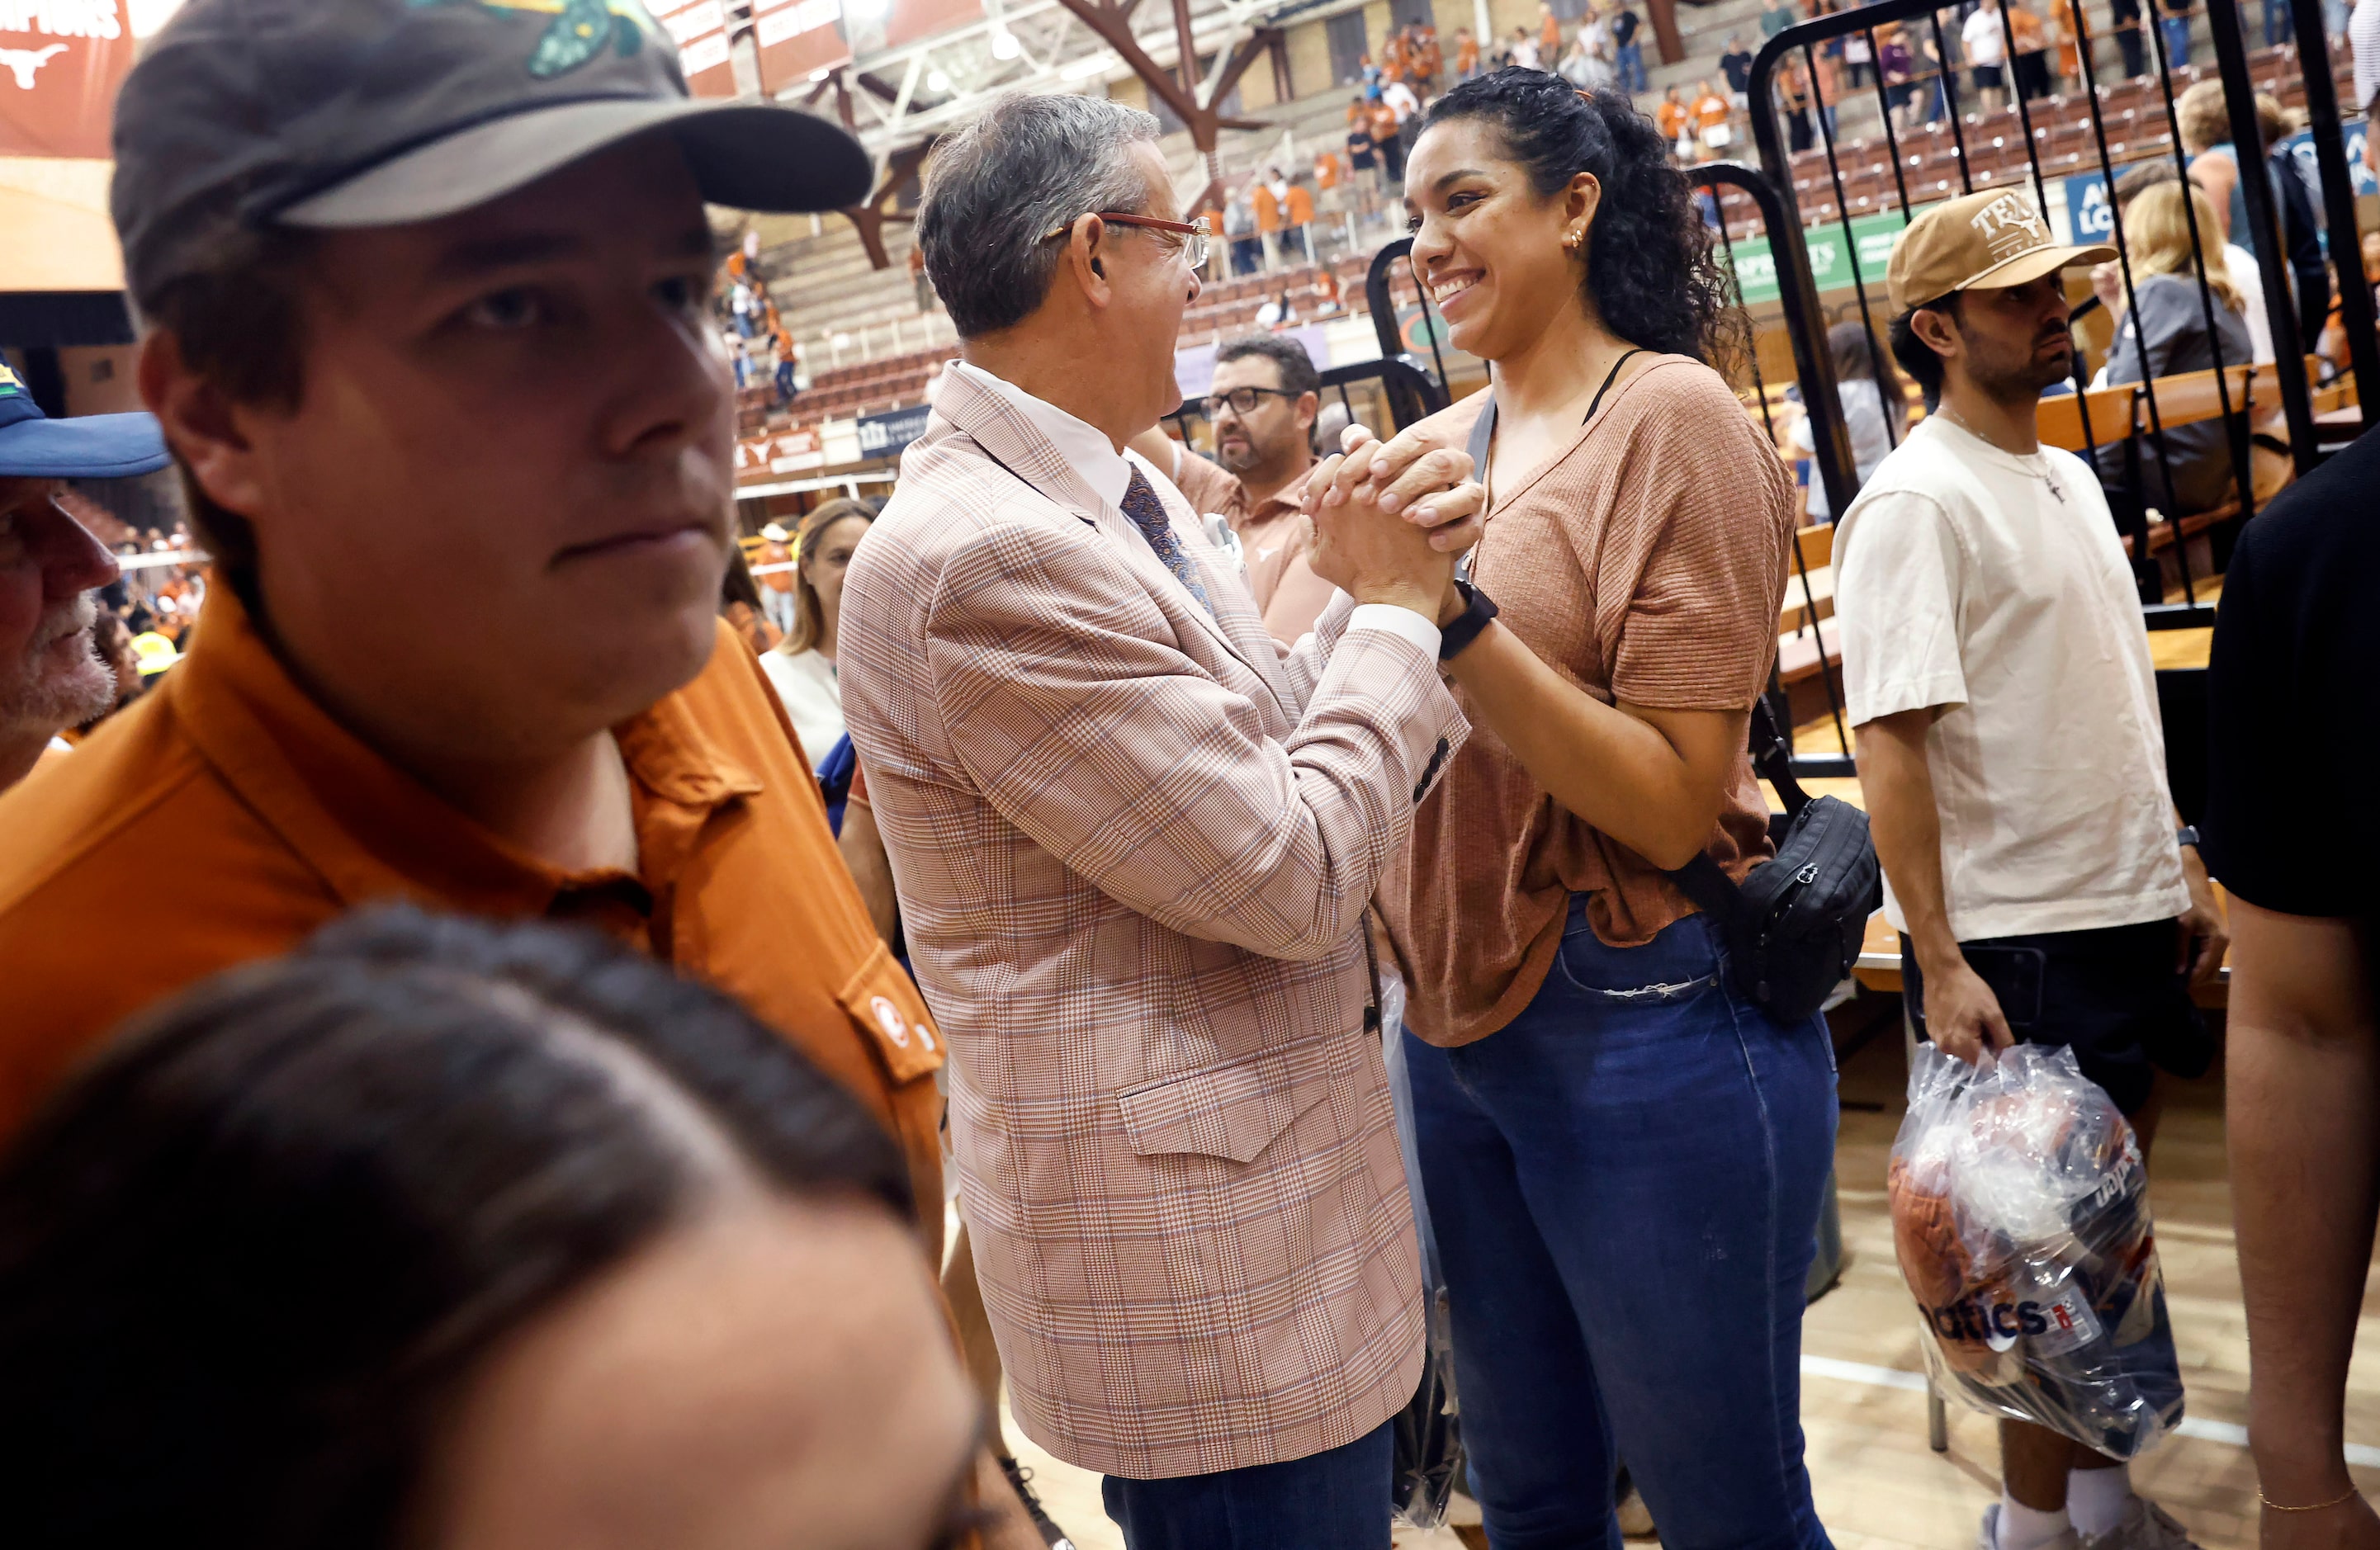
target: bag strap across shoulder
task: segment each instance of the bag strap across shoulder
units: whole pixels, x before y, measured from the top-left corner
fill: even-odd
[[[1791,745],[1778,727],[1766,695],[1755,699],[1749,717],[1751,757],[1755,770],[1773,785],[1790,816],[1798,817],[1812,800],[1792,774]],[[1666,875],[1700,909],[1718,919],[1726,919],[1737,903],[1741,891],[1707,854],[1698,854],[1682,867],[1668,871]]]

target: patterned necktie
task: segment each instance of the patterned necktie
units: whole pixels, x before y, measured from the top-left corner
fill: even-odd
[[[1158,558],[1214,618],[1216,611],[1200,580],[1196,566],[1182,547],[1161,501],[1137,466],[1132,467],[1130,482],[1122,501],[1122,510],[1140,528]]]

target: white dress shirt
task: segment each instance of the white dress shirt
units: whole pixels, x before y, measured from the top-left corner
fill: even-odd
[[[1173,488],[1169,477],[1137,454],[1118,449],[1108,435],[1077,417],[965,361],[955,361],[947,369],[996,394],[1017,409],[1064,455],[1075,472],[1103,502],[1120,510],[1135,466],[1153,483]],[[1434,619],[1401,606],[1387,604],[1358,604],[1349,618],[1348,630],[1380,629],[1405,639],[1435,657],[1442,636]],[[1243,570],[1228,561],[1220,568],[1246,584]]]

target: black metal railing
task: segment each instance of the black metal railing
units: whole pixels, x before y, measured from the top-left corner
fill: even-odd
[[[1717,162],[1694,166],[1689,176],[1711,201],[1711,213],[1739,308],[1743,302],[1735,236],[1726,210],[1728,189],[1738,190],[1753,203],[1779,284],[1779,302],[1803,399],[1820,392],[1833,413],[1810,415],[1813,462],[1835,512],[1844,511],[1857,485],[1847,427],[1837,398],[1831,357],[1824,345],[1823,315],[1801,240],[1801,229],[1774,183],[1756,170],[1737,163]],[[1794,774],[1809,778],[1855,775],[1849,729],[1840,690],[1827,663],[1826,632],[1805,552],[1798,540],[1793,546],[1787,596],[1798,589],[1803,603],[1799,621],[1790,638],[1809,638],[1816,650],[1818,680],[1836,742],[1835,753],[1792,752]],[[1772,445],[1781,445],[1755,344],[1746,364],[1758,416]],[[1772,665],[1770,690],[1780,725],[1792,726],[1788,691],[1776,667]]]
[[[1926,92],[1934,108],[1926,126],[1948,121],[1960,192],[1974,192],[1979,178],[1957,91],[1957,63],[1931,0],[1882,0],[1791,27],[1764,44],[1749,80],[1752,127],[1764,167],[1793,211],[1790,224],[1799,228],[1804,218],[1779,114],[1779,80],[1790,59],[1801,62],[1830,191],[1832,219],[1841,226],[1856,304],[1876,350],[1879,281],[1861,260],[1835,113],[1852,100],[1828,101],[1818,51],[1857,33],[1881,66],[1878,31],[1915,21],[1930,30],[1935,45],[1929,67],[1890,82],[1880,67],[1874,81],[1877,116],[1892,171],[1893,207],[1905,222],[1914,209],[1907,170],[1922,160],[1902,151],[1906,104],[1912,88]],[[2240,185],[2264,278],[2263,304],[2273,321],[2274,370],[2293,457],[2303,470],[2319,454],[2276,204],[2264,176],[2242,176]],[[2155,624],[2204,624],[2190,550],[2176,505],[2163,407],[2153,378],[2136,387],[2148,445],[2168,495],[2162,507],[2183,598],[2179,613],[2163,607],[2161,573],[2152,556],[2141,478],[2126,480],[2132,497],[2119,515],[2131,533],[2143,598]],[[2321,30],[2318,0],[2313,0],[2311,58],[2323,67],[2307,71],[2309,117],[2325,173],[2326,202],[2337,203],[2337,183],[2352,201]],[[2216,6],[2210,25],[2237,145],[2259,145],[2252,70],[2235,13]],[[2094,40],[2082,0],[2062,0],[2070,9],[2084,104],[2098,172],[2112,197],[2118,171],[2104,109],[2108,91],[2096,79]],[[2017,70],[2014,29],[2003,7],[2004,67],[2033,200],[2046,222],[2053,213],[2031,93]],[[2249,403],[2233,404],[2230,378],[2218,369],[2215,380],[2222,419],[2232,430],[2238,518],[2253,513],[2255,500],[2245,417]],[[2192,271],[2217,368],[2246,363],[2226,359],[2206,265],[2210,244],[2198,230],[2194,200],[2182,203],[2193,247]],[[2149,52],[2150,72],[2178,171],[2187,176],[2171,64],[2161,45]],[[1805,406],[1818,421],[1840,418],[1830,372],[1804,380]],[[2111,232],[2128,312],[2136,307],[2131,248],[2118,220]],[[2359,308],[2369,314],[2371,296],[2361,281],[2360,254],[2332,253]],[[1784,272],[1789,260],[1797,278],[1809,275],[1806,242],[1779,243],[1780,289],[1797,289]],[[2086,454],[2097,460],[2092,415],[2082,415]],[[1838,513],[1845,508],[1843,492],[1827,477],[1829,503]],[[2137,470],[2139,436],[2125,450]],[[2260,155],[2245,159],[2252,174],[2265,164]],[[2363,354],[2374,354],[2366,324]]]

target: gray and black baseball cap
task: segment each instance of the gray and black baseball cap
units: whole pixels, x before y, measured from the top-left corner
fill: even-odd
[[[122,88],[115,109],[113,206],[133,297],[145,299],[179,274],[225,225],[368,228],[430,220],[478,206],[636,135],[665,130],[680,143],[708,201],[752,211],[808,212],[858,204],[873,179],[868,155],[841,127],[791,107],[689,98],[673,39],[636,0],[189,0],[151,43]]]

